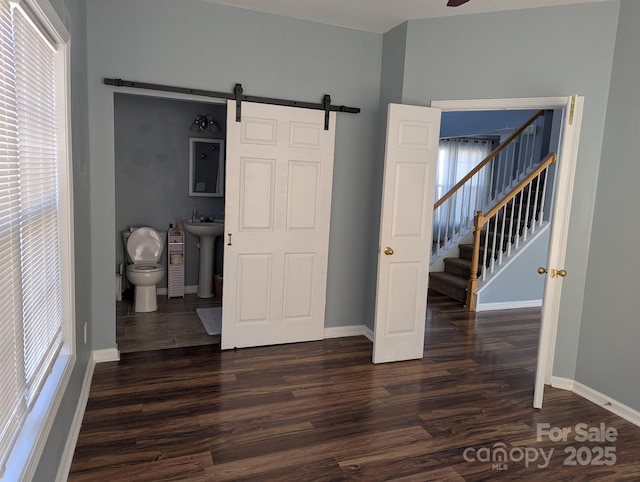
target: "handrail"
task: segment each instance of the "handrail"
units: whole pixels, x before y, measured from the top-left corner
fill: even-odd
[[[481,239],[481,231],[485,224],[499,212],[506,204],[512,200],[530,184],[537,177],[552,164],[556,161],[556,153],[550,153],[536,169],[535,169],[515,187],[497,204],[485,215],[478,210],[474,218],[474,234],[473,247],[470,271],[470,277],[468,282],[466,306],[468,310],[475,311],[475,305],[476,301],[475,292],[477,288],[477,275],[479,267],[479,259]]]
[[[526,177],[515,187],[495,206],[485,215],[483,215],[480,210],[475,216],[482,220],[480,227],[483,227],[486,222],[499,212],[499,210],[509,202],[545,169],[551,164],[556,161],[556,153],[550,153],[537,168]],[[474,227],[475,225],[475,218],[474,220]]]
[[[529,127],[536,119],[544,114],[545,110],[540,110],[535,114],[509,137],[497,147],[480,163],[465,176],[434,204],[434,211],[437,209],[461,187],[478,172],[483,168],[514,140],[517,137]]]

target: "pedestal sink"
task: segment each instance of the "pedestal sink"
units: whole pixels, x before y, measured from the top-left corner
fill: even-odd
[[[200,238],[199,277],[197,293],[199,298],[209,298],[213,297],[212,287],[214,247],[215,239],[224,232],[224,226],[223,222],[208,222],[184,221],[184,227],[185,231]]]

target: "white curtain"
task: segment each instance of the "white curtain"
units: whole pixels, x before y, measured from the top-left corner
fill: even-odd
[[[459,181],[490,154],[494,146],[494,141],[459,138],[440,139],[436,177],[436,185],[435,202],[443,196]],[[485,194],[485,186],[489,179],[484,168],[436,212],[434,218],[434,241],[438,240],[453,239],[473,222],[473,216],[476,210],[481,209]]]
[[[481,140],[458,138],[440,140],[436,178],[437,182],[435,200],[439,199],[445,194],[459,181],[491,153],[493,146],[493,141],[489,140]]]

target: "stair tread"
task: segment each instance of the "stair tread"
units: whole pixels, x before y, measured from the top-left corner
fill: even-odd
[[[438,279],[449,283],[460,288],[466,289],[468,282],[466,279],[444,272],[434,272],[429,274],[432,279]]]

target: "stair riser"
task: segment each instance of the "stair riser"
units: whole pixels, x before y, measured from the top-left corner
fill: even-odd
[[[464,267],[456,265],[452,263],[448,263],[445,258],[445,267],[444,271],[453,275],[463,278],[467,279],[469,276],[469,269],[465,269]]]
[[[445,259],[444,261],[445,267],[444,272],[449,273],[455,276],[468,280],[470,273],[470,266],[461,266],[455,262],[458,258],[453,259]],[[478,275],[481,273],[479,271]]]
[[[460,258],[463,259],[470,261],[472,260],[472,247],[460,246]],[[480,263],[484,256],[484,249],[481,247],[479,254],[479,262],[480,260]],[[488,265],[491,257],[489,253],[489,255],[487,259],[487,265]],[[491,250],[488,251],[491,253]]]
[[[436,279],[431,278],[429,284],[429,288],[450,297],[463,303],[467,302],[466,301],[466,290],[446,283]]]

